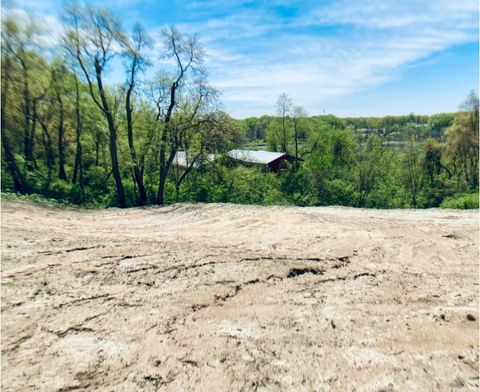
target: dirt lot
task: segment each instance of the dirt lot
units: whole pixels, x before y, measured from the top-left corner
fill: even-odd
[[[299,208],[222,205],[177,205],[161,208],[112,209],[100,211],[47,207],[25,202],[2,201],[2,391],[131,391],[180,390],[213,391],[267,390],[302,391],[477,390],[479,385],[479,324],[478,211],[419,210],[385,211],[342,208]]]

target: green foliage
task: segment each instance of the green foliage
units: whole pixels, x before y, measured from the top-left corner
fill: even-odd
[[[440,207],[447,209],[479,209],[479,193],[472,193],[470,194],[465,194],[457,195],[453,197],[448,197],[441,203]]]
[[[56,179],[51,182],[46,193],[48,197],[59,200],[64,201],[71,201],[70,193],[71,195],[72,186],[66,182],[62,180]]]
[[[147,94],[138,94],[134,88],[131,98],[131,122],[126,110],[126,87],[105,85],[104,97],[110,104],[108,110],[99,103],[100,91],[95,82],[92,64],[87,65],[86,74],[77,67],[74,30],[69,32],[64,43],[71,52],[67,62],[64,50],[53,55],[41,53],[35,45],[37,30],[31,19],[20,26],[6,8],[2,38],[2,190],[32,193],[29,200],[57,200],[61,203],[99,207],[140,204],[139,189],[145,190],[147,204],[158,202],[159,186],[164,184],[164,202],[227,202],[247,204],[341,205],[374,208],[478,208],[478,157],[479,141],[478,98],[472,91],[458,113],[443,113],[430,116],[414,115],[339,119],[335,115],[308,116],[283,93],[277,103],[278,115],[235,120],[217,109],[216,92],[207,88],[202,67],[176,85],[179,90],[167,124],[165,111],[175,76],[166,70],[144,86]],[[245,167],[231,162],[223,154],[231,148],[283,151],[302,160],[279,174],[269,173],[260,167]],[[94,36],[103,27],[115,44],[124,49],[129,38],[108,12],[92,8],[77,15]],[[185,36],[171,28],[169,37],[178,41],[181,57],[196,54],[195,64],[200,65],[203,53],[195,37]],[[204,159],[187,168],[168,161],[178,150]],[[143,72],[149,59],[141,57],[138,72]],[[65,20],[72,22],[76,12],[74,6]],[[129,50],[126,57],[132,60],[134,53],[145,55]],[[78,151],[82,151],[80,164],[76,159]],[[207,158],[215,153],[214,162]],[[171,39],[167,49],[172,52]],[[205,95],[212,99],[200,101]],[[114,114],[110,120],[106,113]],[[96,20],[101,26],[92,25]]]
[[[52,198],[48,198],[42,195],[36,194],[22,195],[17,193],[9,192],[1,192],[1,199],[12,200],[16,200],[29,201],[33,202],[40,203],[52,206],[69,206],[74,207],[75,205],[68,202]]]
[[[227,179],[229,186],[227,192],[227,202],[243,204],[263,204],[267,205],[278,204],[286,204],[283,196],[280,190],[278,177],[272,173],[266,173],[254,168],[248,168],[240,166],[232,170]]]

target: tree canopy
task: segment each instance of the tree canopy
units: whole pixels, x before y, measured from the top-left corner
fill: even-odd
[[[160,42],[154,43],[139,23],[128,33],[108,9],[83,5],[68,2],[62,13],[64,32],[54,49],[42,47],[39,27],[32,18],[26,21],[17,21],[6,6],[2,23],[2,190],[28,194],[34,193],[82,205],[125,206],[168,203],[178,201],[201,201],[270,204],[321,205],[337,204],[364,207],[388,208],[452,206],[455,199],[478,194],[479,97],[472,91],[456,113],[442,113],[430,116],[416,115],[352,118],[339,118],[333,115],[309,115],[285,92],[276,100],[276,115],[236,120],[223,111],[219,93],[208,80],[205,62],[205,52],[197,36],[184,33],[174,26],[164,28]],[[293,164],[277,174],[266,172],[262,167],[243,167],[228,160],[224,152],[232,148],[259,149],[282,152],[294,156]],[[124,79],[115,84],[107,77],[114,66]],[[149,66],[160,62],[165,65],[150,78]],[[478,205],[478,196],[474,196],[471,205]]]

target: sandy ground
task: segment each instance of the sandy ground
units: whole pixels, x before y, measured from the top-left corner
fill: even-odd
[[[429,210],[425,211],[398,210],[386,211],[343,208],[297,208],[244,206],[211,204],[92,211],[47,207],[25,202],[2,201],[2,391],[154,391],[158,390],[233,391],[261,390],[276,391],[390,391],[477,390],[479,385],[479,324],[478,211]]]

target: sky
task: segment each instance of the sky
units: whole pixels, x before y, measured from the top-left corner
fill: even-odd
[[[479,78],[479,13],[477,0],[201,0],[105,0],[87,2],[109,8],[121,21],[127,31],[138,21],[155,41],[159,41],[162,29],[167,25],[174,24],[183,32],[198,35],[206,53],[206,65],[211,84],[220,90],[225,111],[235,118],[275,114],[277,97],[282,93],[288,94],[294,103],[303,107],[309,115],[329,113],[342,117],[396,115],[413,113],[426,114],[456,111],[471,89],[478,92]],[[37,19],[51,30],[52,37],[60,31],[58,12],[64,0],[19,0],[12,6],[20,10],[35,13]],[[155,64],[149,73],[162,66],[159,47],[155,46],[150,52],[150,61]],[[121,79],[121,64],[111,74]]]

